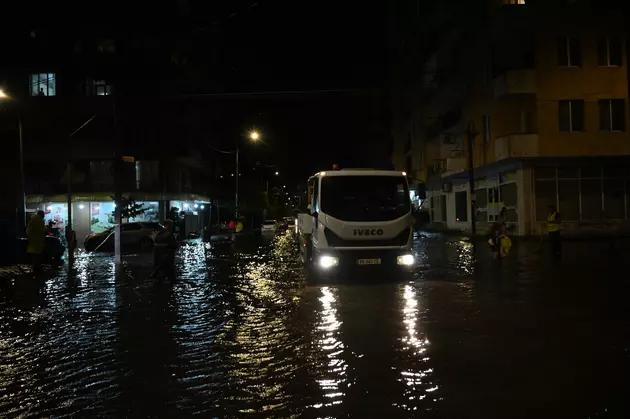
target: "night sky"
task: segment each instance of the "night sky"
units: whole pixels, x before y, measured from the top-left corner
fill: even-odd
[[[367,150],[373,142],[381,142],[382,151],[386,151],[387,132],[375,132],[374,118],[382,118],[379,122],[385,127],[388,122],[383,97],[374,91],[383,87],[387,70],[386,34],[386,20],[383,8],[375,8],[353,2],[327,2],[261,1],[250,7],[235,7],[236,15],[221,21],[213,28],[221,37],[217,62],[227,64],[221,67],[225,90],[233,92],[254,91],[324,91],[319,93],[270,95],[257,98],[229,99],[235,122],[230,128],[252,125],[264,132],[268,151],[265,158],[274,163],[282,165],[298,176],[304,176],[336,162],[346,166],[364,166],[372,164],[374,157]],[[258,149],[250,148],[252,153],[259,153]],[[329,90],[340,90],[343,92],[325,92]]]
[[[191,131],[197,131],[197,142],[207,141],[216,147],[233,148],[246,130],[254,127],[264,132],[265,146],[243,147],[243,162],[261,161],[283,167],[285,173],[302,178],[336,162],[348,167],[388,163],[389,117],[384,90],[388,68],[386,2],[329,1],[307,2],[280,0],[230,0],[222,1],[190,0],[172,0],[161,3],[118,1],[86,3],[71,2],[52,5],[46,2],[12,3],[3,10],[15,18],[1,30],[5,43],[19,26],[22,35],[28,38],[29,28],[35,27],[75,34],[100,31],[124,38],[125,34],[145,33],[158,38],[164,50],[175,44],[182,45],[189,55],[191,63],[202,70],[200,74],[212,88],[207,93],[244,93],[244,96],[206,97],[210,116]],[[281,92],[260,96],[247,93]],[[157,70],[149,77],[160,77]],[[303,91],[313,93],[285,93]]]

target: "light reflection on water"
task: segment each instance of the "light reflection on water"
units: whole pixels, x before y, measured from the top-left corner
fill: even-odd
[[[437,390],[438,386],[432,384],[433,369],[429,367],[430,359],[428,355],[429,341],[425,334],[421,329],[419,301],[412,284],[407,284],[402,287],[402,321],[406,328],[406,333],[401,339],[403,345],[402,349],[407,352],[414,361],[408,364],[414,368],[401,368],[399,381],[405,384],[403,397],[408,401],[397,405],[402,409],[410,411],[418,411],[419,402],[429,397],[433,402],[437,401],[436,395],[431,393]]]
[[[321,368],[318,372],[316,380],[324,397],[323,401],[312,406],[315,408],[329,407],[342,404],[343,400],[347,365],[343,358],[345,347],[340,338],[340,328],[342,324],[337,315],[337,305],[338,289],[323,286],[320,290],[321,295],[318,299],[320,304],[317,322],[315,326],[315,340],[318,352],[325,355]]]

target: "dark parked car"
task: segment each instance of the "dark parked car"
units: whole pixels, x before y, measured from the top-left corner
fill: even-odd
[[[63,261],[63,257],[66,249],[59,238],[51,236],[46,236],[45,241],[45,246],[42,255],[42,263],[47,264],[59,264]],[[18,260],[23,263],[27,263],[28,259],[26,253],[28,245],[28,238],[17,238]]]
[[[134,222],[130,223],[125,223],[121,225],[121,243],[124,248],[136,247],[145,248],[152,247],[154,239],[158,232],[162,230],[163,226],[159,223],[155,222]],[[112,251],[114,244],[114,226],[102,232],[91,234],[87,236],[84,242],[84,247],[86,251],[93,251],[97,249],[105,251]]]

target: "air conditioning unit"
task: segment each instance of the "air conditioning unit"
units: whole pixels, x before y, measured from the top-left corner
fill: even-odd
[[[446,183],[443,183],[442,188],[443,192],[447,192],[447,193],[452,191],[452,183],[448,182],[444,182]]]

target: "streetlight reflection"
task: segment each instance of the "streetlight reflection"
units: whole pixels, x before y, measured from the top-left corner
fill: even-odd
[[[413,411],[418,409],[418,403],[428,398],[427,403],[436,402],[439,397],[435,395],[428,396],[439,388],[432,381],[433,369],[429,367],[428,363],[430,359],[427,353],[429,341],[423,332],[419,332],[419,314],[420,314],[418,298],[415,290],[412,285],[407,284],[404,288],[403,297],[403,303],[404,305],[402,309],[403,321],[406,327],[406,335],[402,337],[403,348],[416,360],[414,367],[405,369],[400,371],[401,376],[399,380],[406,384],[404,395],[407,401],[398,405],[398,407],[408,411]]]
[[[320,319],[317,326],[319,337],[317,344],[322,352],[326,354],[326,359],[321,367],[323,377],[317,380],[325,398],[324,402],[313,405],[316,408],[328,407],[342,403],[344,394],[342,385],[347,378],[346,375],[347,366],[346,362],[343,358],[344,348],[344,344],[339,339],[339,330],[342,323],[338,318],[337,313],[337,290],[327,287],[321,287],[322,294],[319,300],[321,304]]]

